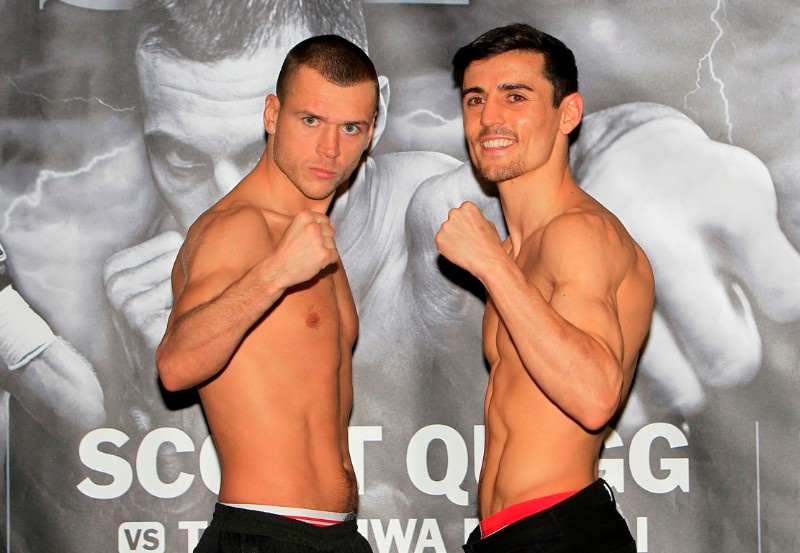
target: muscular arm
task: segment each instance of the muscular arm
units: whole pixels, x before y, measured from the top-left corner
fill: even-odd
[[[34,310],[16,290],[12,282],[5,252],[0,245],[0,387],[11,393],[29,414],[49,432],[61,439],[68,441],[102,424],[105,420],[104,397],[99,381],[91,364],[62,338],[54,334],[47,322]]]
[[[289,225],[276,245],[263,215],[255,208],[244,208],[212,216],[212,220],[191,230],[176,262],[172,277],[175,302],[164,337],[156,352],[156,364],[164,386],[170,390],[184,389],[207,381],[224,368],[248,331],[281,297],[288,288],[311,279],[322,269],[338,259],[331,226],[324,215],[307,211],[299,213]]]
[[[493,226],[485,220],[475,206],[466,203],[456,221],[466,215],[470,229],[463,228],[459,233],[470,238],[456,249],[440,248],[443,254],[475,275],[484,285],[512,338],[523,365],[541,390],[563,411],[587,429],[598,429],[605,425],[620,405],[626,380],[623,369],[623,342],[616,302],[616,291],[625,272],[620,238],[597,216],[574,215],[562,216],[551,222],[542,235],[537,259],[529,259],[529,244],[523,243],[516,259],[506,253]],[[552,296],[546,299],[537,286],[542,287],[552,285]]]
[[[609,237],[601,220],[589,221],[578,215],[570,215],[553,221],[543,235],[538,263],[552,280],[552,295],[548,302],[522,269],[507,255],[505,263],[487,267],[481,278],[508,330],[523,363],[530,375],[544,393],[567,414],[589,430],[603,427],[618,408],[622,398],[624,381],[622,365],[623,344],[615,297],[623,272],[617,250],[622,247],[617,240]]]

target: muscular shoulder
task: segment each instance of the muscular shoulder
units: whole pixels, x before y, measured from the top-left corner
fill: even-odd
[[[593,282],[617,288],[626,276],[637,263],[638,247],[617,218],[600,205],[589,207],[569,210],[550,221],[542,232],[540,247],[540,262],[548,268],[556,280],[567,280]]]
[[[250,206],[237,206],[224,209],[212,209],[201,216],[188,231],[186,240],[179,255],[181,269],[185,278],[202,276],[210,272],[217,272],[229,270],[236,271],[245,266],[251,265],[264,255],[265,250],[274,246],[268,223],[260,209]]]

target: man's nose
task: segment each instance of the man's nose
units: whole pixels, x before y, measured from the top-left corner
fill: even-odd
[[[248,171],[227,159],[217,161],[214,165],[213,175],[215,187],[221,197],[230,192],[245,175]]]
[[[323,129],[320,137],[317,148],[318,153],[329,159],[334,159],[340,154],[339,145],[339,133],[338,128],[333,127]]]
[[[502,106],[499,101],[489,99],[485,103],[481,112],[481,117],[480,119],[483,126],[488,127],[496,126],[502,124],[504,121]]]

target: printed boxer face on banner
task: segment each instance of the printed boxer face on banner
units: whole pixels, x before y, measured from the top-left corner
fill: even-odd
[[[204,211],[231,189],[252,169],[265,149],[265,134],[262,121],[265,96],[273,92],[282,61],[292,45],[305,38],[306,34],[294,29],[276,42],[272,42],[254,54],[210,63],[199,63],[187,59],[141,49],[137,53],[137,64],[144,107],[144,132],[154,179],[162,195],[184,231]]]

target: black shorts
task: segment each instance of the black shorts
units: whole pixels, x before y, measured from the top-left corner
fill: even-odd
[[[204,532],[194,552],[199,553],[296,553],[315,552],[348,553],[372,553],[368,542],[357,530],[356,520],[351,520],[325,527],[317,527],[307,523],[274,514],[228,506],[217,503],[211,523]]]
[[[472,533],[463,548],[466,553],[517,552],[558,553],[636,553],[636,546],[626,522],[618,510],[610,487],[601,479],[567,499],[547,509],[513,523],[481,539],[479,525]]]

